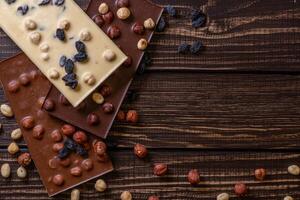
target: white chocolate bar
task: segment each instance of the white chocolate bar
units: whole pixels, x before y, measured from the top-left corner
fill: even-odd
[[[78,105],[127,59],[126,55],[113,43],[110,39],[84,12],[73,0],[0,0],[0,26],[23,51],[62,94],[67,98],[74,107]],[[78,53],[75,47],[75,42],[81,40],[85,45],[88,58],[85,62],[74,62],[74,71],[78,85],[73,88],[66,86],[66,82],[62,79],[67,73],[64,67],[59,66],[61,57],[64,56],[74,61],[74,55]],[[61,41],[57,35],[57,28],[62,29],[65,35],[65,40]],[[114,54],[113,59],[106,59],[105,52],[109,52]],[[43,3],[46,5],[38,5]]]

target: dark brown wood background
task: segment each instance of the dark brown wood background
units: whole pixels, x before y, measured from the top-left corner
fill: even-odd
[[[104,177],[110,188],[104,193],[96,193],[93,188],[94,180],[80,186],[82,199],[118,199],[122,191],[129,190],[133,193],[134,199],[145,199],[153,193],[164,199],[174,200],[215,199],[218,193],[229,192],[233,199],[237,199],[233,193],[233,185],[238,181],[244,181],[250,188],[249,195],[243,199],[281,199],[288,194],[300,200],[300,177],[289,175],[286,168],[292,164],[300,164],[300,1],[294,0],[154,0],[161,5],[173,4],[179,10],[180,16],[176,18],[168,18],[169,26],[165,33],[156,33],[149,49],[154,61],[144,75],[137,76],[131,88],[138,91],[139,96],[136,102],[124,105],[124,109],[133,108],[139,110],[140,120],[138,124],[115,123],[108,139],[116,171]],[[6,149],[11,140],[9,136],[11,130],[17,127],[15,121],[6,119],[1,116],[1,122],[4,126],[0,138],[0,163],[9,162],[13,167],[12,179],[6,180],[0,177],[0,199],[37,200],[49,199],[42,185],[35,167],[29,170],[29,178],[23,182],[16,177],[17,164],[14,157],[7,154]],[[176,53],[177,45],[183,42],[190,43],[200,39],[207,48],[200,56],[183,56]],[[203,9],[209,15],[206,27],[195,30],[191,28],[191,23],[188,16],[193,7]],[[19,51],[6,35],[0,31],[0,59],[8,58]],[[137,141],[148,146],[150,150],[150,157],[144,161],[136,159],[132,152],[132,147]],[[152,165],[155,161],[169,163],[170,171],[166,177],[158,178],[152,175]],[[186,180],[186,175],[190,168],[198,168],[201,173],[201,184],[197,187],[191,187]],[[267,167],[268,175],[265,181],[259,182],[254,179],[253,173],[256,167]],[[70,192],[66,192],[53,199],[69,199]],[[4,92],[0,89],[0,103],[5,102]],[[87,4],[87,0],[77,0],[83,7]],[[20,142],[21,147],[25,149],[27,144]]]

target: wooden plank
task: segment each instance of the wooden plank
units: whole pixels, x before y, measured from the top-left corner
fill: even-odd
[[[163,6],[169,4],[174,5],[178,10],[180,16],[176,18],[168,18],[169,26],[164,33],[159,33],[155,34],[152,44],[149,49],[154,62],[147,70],[192,70],[196,71],[209,70],[251,71],[300,71],[299,65],[300,61],[300,1],[288,0],[283,3],[281,0],[266,0],[262,1],[254,0],[246,0],[241,3],[239,0],[231,0],[227,1],[219,0],[176,0],[172,1],[168,0],[155,0],[155,2]],[[207,49],[199,56],[188,55],[180,55],[176,53],[178,44],[185,42],[190,43],[196,40],[202,40]],[[191,27],[190,14],[192,8],[200,8],[208,14],[208,20],[206,27],[195,30]],[[2,33],[0,33],[0,58],[6,58],[14,54],[18,51],[10,40]],[[84,5],[89,1],[78,0],[79,4]]]
[[[278,200],[282,200],[284,196],[291,195],[296,199],[300,199],[300,180],[299,176],[293,176],[287,173],[287,167],[291,164],[300,164],[300,154],[295,152],[243,152],[211,151],[211,152],[171,150],[167,151],[154,150],[150,152],[150,158],[144,161],[136,159],[131,150],[120,150],[111,152],[114,161],[116,170],[103,178],[107,181],[109,189],[103,193],[97,193],[94,189],[94,180],[79,187],[82,193],[81,200],[92,199],[119,199],[120,193],[125,190],[131,191],[135,200],[136,199],[146,200],[148,196],[155,194],[159,196],[164,200],[194,200],[198,199],[209,200],[215,199],[218,194],[223,192],[227,192],[231,195],[232,199],[237,199],[233,192],[233,186],[236,182],[243,181],[248,185],[249,189],[248,196],[242,199],[248,200],[252,199],[261,200],[267,199]],[[16,161],[5,153],[1,151],[1,163],[8,162],[12,167],[12,177],[7,180],[0,178],[0,200],[10,199],[27,200],[44,200],[49,199],[39,179],[36,169],[33,166],[29,171],[29,177],[24,181],[17,178],[16,173],[17,166]],[[169,164],[169,172],[165,177],[159,178],[152,174],[152,163],[163,162]],[[201,177],[201,182],[199,186],[195,187],[190,186],[186,179],[186,175],[191,168],[196,168],[200,171]],[[267,169],[267,176],[265,181],[260,182],[255,180],[254,175],[254,170],[259,167],[263,167]],[[52,199],[64,200],[69,199],[69,191],[68,191]]]
[[[215,148],[230,149],[234,148],[245,149],[299,149],[300,145],[300,95],[300,76],[295,75],[267,74],[228,74],[184,73],[163,72],[159,73],[148,73],[135,79],[131,88],[139,93],[137,101],[123,106],[124,109],[137,109],[141,117],[137,124],[115,123],[109,136],[109,140],[120,147],[130,147],[136,142],[144,143],[150,147],[157,148]],[[0,145],[8,145],[8,134],[15,125],[15,121],[2,118],[5,133],[0,135]],[[0,99],[3,103],[3,92],[1,91]]]

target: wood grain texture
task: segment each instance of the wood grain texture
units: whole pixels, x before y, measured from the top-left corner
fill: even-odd
[[[249,188],[248,196],[242,199],[248,200],[254,199],[282,200],[284,196],[291,195],[296,199],[300,198],[300,177],[287,174],[287,167],[291,164],[300,164],[300,154],[295,152],[241,152],[213,151],[209,152],[193,151],[181,151],[175,150],[165,151],[155,150],[151,151],[148,160],[137,160],[130,149],[121,151],[113,151],[112,154],[116,170],[103,178],[107,181],[109,189],[103,193],[95,193],[94,186],[95,181],[92,181],[79,187],[82,192],[81,200],[92,199],[96,199],[115,200],[119,199],[120,193],[125,190],[131,191],[133,195],[133,199],[144,200],[149,196],[155,194],[159,196],[164,200],[194,200],[198,199],[209,200],[215,199],[218,193],[227,192],[231,195],[232,199],[238,199],[233,192],[233,186],[236,182],[241,181],[245,182]],[[0,178],[0,200],[10,199],[27,200],[44,200],[49,199],[39,179],[35,168],[29,169],[29,178],[24,181],[17,178],[16,173],[17,165],[13,158],[5,153],[2,153],[1,163],[6,162],[11,163],[13,170],[12,177],[7,180]],[[152,163],[163,162],[168,164],[169,168],[169,172],[165,177],[159,178],[152,174]],[[193,187],[187,182],[186,175],[191,168],[197,168],[201,174],[201,182],[199,186]],[[265,181],[261,182],[255,180],[254,175],[254,170],[259,167],[265,167],[268,174]],[[68,191],[51,199],[64,200],[69,199],[70,192]]]

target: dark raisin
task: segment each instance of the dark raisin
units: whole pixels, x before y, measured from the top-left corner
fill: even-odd
[[[194,42],[191,46],[190,48],[190,52],[193,54],[197,54],[198,53],[202,50],[203,50],[204,47],[202,43],[198,41],[196,42]]]
[[[61,79],[64,80],[66,82],[76,80],[76,76],[77,77],[75,73],[71,73],[66,75]]]
[[[74,56],[74,60],[78,62],[82,62],[86,61],[88,57],[86,53],[84,52],[80,52],[78,53]]]
[[[137,70],[137,72],[139,75],[144,74],[146,67],[146,63],[142,62],[139,66]]]
[[[63,29],[57,29],[56,32],[56,36],[59,40],[64,41],[65,39],[65,33]]]
[[[164,18],[162,17],[159,21],[158,26],[157,24],[156,31],[159,32],[163,32],[165,29],[167,25],[167,24]]]
[[[63,148],[59,151],[58,156],[60,159],[64,159],[65,158],[70,154],[70,150],[67,148],[65,147]]]
[[[4,0],[9,4],[11,4],[16,2],[16,0]]]
[[[60,60],[59,61],[59,65],[62,67],[64,67],[67,61],[67,57],[65,56],[61,56]]]
[[[74,69],[74,64],[72,60],[71,59],[67,59],[65,63],[65,70],[67,74],[69,74],[73,73]]]
[[[178,53],[183,54],[185,54],[189,52],[190,50],[190,48],[191,46],[185,43],[181,44],[178,46]]]
[[[76,50],[79,52],[86,52],[85,44],[81,41],[76,41],[75,44]]]
[[[194,28],[198,28],[204,25],[205,25],[206,21],[206,16],[202,11],[194,10],[193,10],[191,14],[192,24],[192,25]]]
[[[164,10],[165,10],[166,13],[169,13],[167,14],[173,17],[175,17],[177,14],[176,10],[173,6],[169,5],[167,5]]]
[[[77,144],[76,147],[76,153],[81,156],[85,158],[88,157],[88,153],[82,146]]]
[[[64,4],[65,0],[55,0],[54,3],[56,6],[60,6]]]
[[[19,6],[17,9],[17,11],[21,13],[22,15],[26,15],[29,9],[29,6],[25,4],[26,5]]]
[[[76,149],[77,144],[75,143],[76,142],[71,139],[66,139],[64,143],[64,146],[71,151],[75,151]]]
[[[39,0],[38,6],[39,5],[41,6],[49,4],[51,0]]]
[[[69,88],[75,89],[78,85],[78,81],[76,80],[71,80],[67,82],[66,81],[65,85],[71,87]]]

